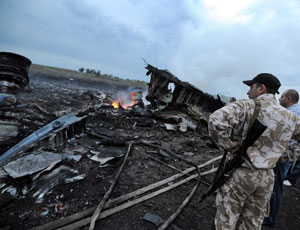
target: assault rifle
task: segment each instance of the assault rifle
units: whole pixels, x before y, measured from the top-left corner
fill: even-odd
[[[217,171],[214,178],[213,182],[206,192],[203,194],[201,198],[199,203],[200,203],[212,194],[228,180],[236,169],[239,168],[244,161],[244,159],[248,157],[246,153],[246,151],[261,135],[266,129],[268,127],[258,118],[256,118],[248,131],[247,135],[240,148],[235,155],[236,155],[234,158],[226,163],[224,163],[226,158],[227,152],[226,150],[224,154],[221,161]]]

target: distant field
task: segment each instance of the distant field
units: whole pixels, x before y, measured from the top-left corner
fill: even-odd
[[[77,71],[60,68],[47,66],[36,64],[32,64],[30,68],[30,70],[29,74],[32,75],[40,75],[45,76],[51,78],[66,78],[79,79],[96,82],[98,83],[107,84],[111,85],[112,84],[119,87],[123,87],[134,86],[143,88],[147,88],[147,83],[143,81],[132,80],[119,78],[104,74],[99,76],[97,76],[93,74],[85,73]]]

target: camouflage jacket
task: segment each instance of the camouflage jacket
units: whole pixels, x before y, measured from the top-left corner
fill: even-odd
[[[257,98],[261,103],[261,108],[258,116],[268,127],[265,131],[255,142],[252,146],[247,149],[247,154],[254,168],[263,169],[273,168],[278,160],[284,153],[291,138],[296,135],[300,134],[300,119],[296,115],[280,105],[273,94],[263,94]],[[255,105],[255,101],[251,99],[244,99],[229,104],[211,114],[209,118],[209,131],[212,138],[217,145],[222,149],[228,150],[228,158],[234,157],[234,154],[230,151],[232,147],[232,142],[237,142],[241,143],[245,139],[251,118],[254,112]]]

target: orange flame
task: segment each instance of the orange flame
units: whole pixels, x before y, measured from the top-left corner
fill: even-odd
[[[130,93],[131,97],[131,102],[127,101],[129,100],[125,98],[120,98],[113,101],[112,106],[116,109],[118,109],[120,105],[121,106],[123,107],[121,108],[127,109],[135,104],[136,104],[135,99],[135,93],[133,92]]]
[[[134,102],[128,104],[124,104],[120,102],[116,101],[115,100],[112,104],[112,106],[116,109],[118,109],[120,105],[121,106],[123,107],[121,108],[127,109],[131,106],[135,105],[134,104]]]
[[[132,98],[133,104],[137,103],[135,101],[135,92],[131,92],[130,94]]]
[[[112,106],[116,109],[120,108],[119,107],[119,105],[118,101],[114,101],[112,104]]]

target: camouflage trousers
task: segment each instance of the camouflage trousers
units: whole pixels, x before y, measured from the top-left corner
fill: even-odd
[[[216,230],[235,230],[237,222],[240,216],[242,222],[239,228],[241,230],[260,230],[264,216],[268,216],[268,207],[274,183],[274,176],[273,169],[263,170],[253,170],[241,167],[236,170],[235,171],[230,179],[218,190],[216,198],[216,209],[215,226]]]

